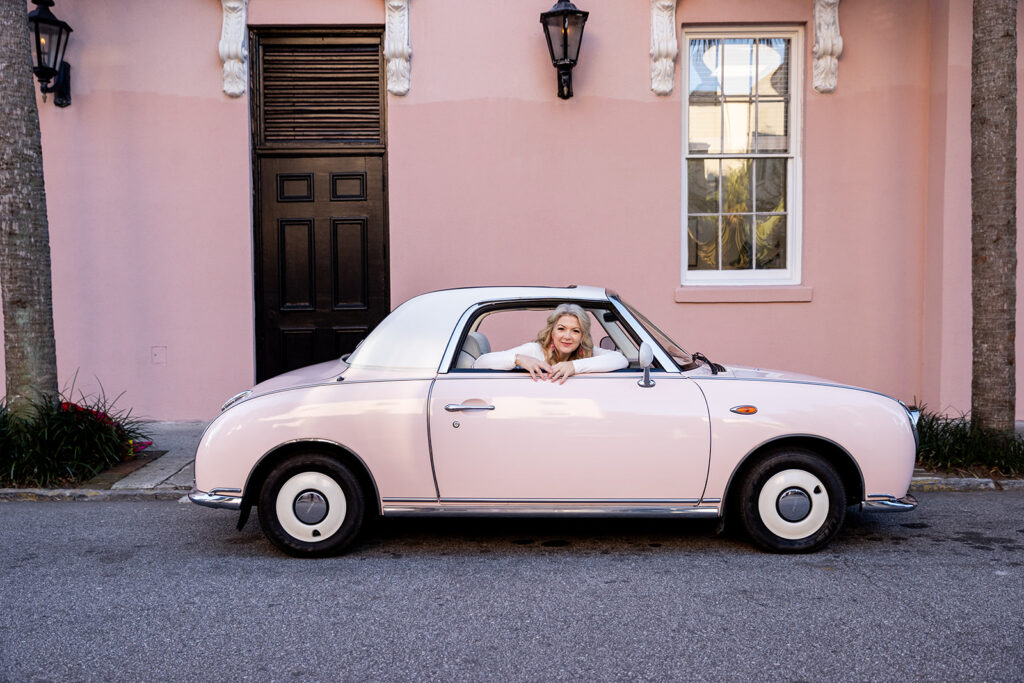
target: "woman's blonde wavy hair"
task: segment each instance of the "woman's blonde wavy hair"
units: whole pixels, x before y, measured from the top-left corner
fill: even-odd
[[[577,319],[581,329],[581,343],[573,353],[569,356],[568,360],[574,360],[582,358],[589,358],[593,356],[593,343],[590,330],[591,325],[589,315],[578,305],[564,302],[548,315],[545,327],[539,331],[536,341],[543,349],[546,362],[553,365],[556,361],[552,338],[552,334],[558,320],[564,315],[572,316]]]

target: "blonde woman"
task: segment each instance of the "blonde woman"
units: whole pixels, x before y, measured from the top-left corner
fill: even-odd
[[[484,354],[477,358],[473,367],[477,369],[511,370],[517,367],[525,369],[534,380],[551,381],[561,384],[569,377],[577,373],[598,372],[610,372],[627,367],[628,361],[621,352],[594,347],[590,331],[590,318],[579,305],[566,303],[560,305],[547,317],[546,326],[538,333],[536,341],[526,343],[508,350]]]

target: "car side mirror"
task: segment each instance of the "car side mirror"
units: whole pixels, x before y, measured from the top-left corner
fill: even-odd
[[[601,339],[599,343],[599,347],[606,350],[616,350],[615,344],[611,337],[606,335]]]
[[[638,385],[645,388],[653,387],[655,383],[650,376],[650,370],[653,360],[653,350],[647,342],[643,342],[640,347],[639,352],[639,363],[643,371],[643,378],[637,382]]]

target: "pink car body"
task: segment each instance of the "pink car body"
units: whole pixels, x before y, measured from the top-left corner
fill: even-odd
[[[894,511],[914,509],[916,502],[908,493],[916,451],[916,413],[887,395],[796,374],[713,364],[687,355],[613,293],[597,288],[490,287],[449,290],[425,294],[400,305],[349,357],[297,370],[266,381],[232,399],[207,429],[197,450],[194,503],[244,511],[257,504],[265,533],[283,550],[300,555],[328,554],[344,548],[358,532],[364,515],[462,514],[467,515],[618,515],[722,517],[727,509],[738,515],[756,542],[775,551],[814,551],[835,537],[847,506]],[[577,374],[563,384],[532,381],[526,373],[474,369],[465,365],[466,342],[487,315],[510,309],[551,309],[563,302],[577,303],[592,314],[631,365],[614,373]],[[650,352],[649,383],[640,364]],[[338,508],[360,519],[337,518]],[[348,474],[335,473],[332,460]]]

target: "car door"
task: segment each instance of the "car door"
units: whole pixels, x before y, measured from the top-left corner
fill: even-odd
[[[710,443],[708,413],[703,394],[693,381],[674,373],[654,373],[657,380],[653,387],[638,387],[639,371],[577,375],[562,384],[534,380],[522,372],[468,371],[439,374],[430,393],[429,420],[432,457],[440,497],[444,500],[552,500],[698,502],[703,492],[708,470]]]

